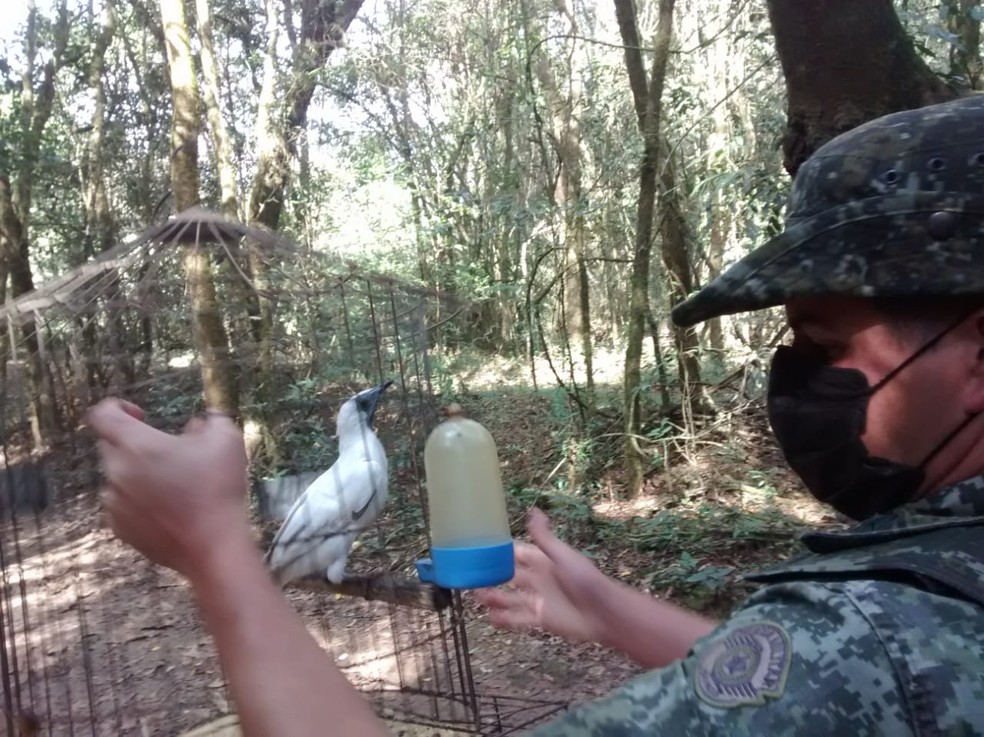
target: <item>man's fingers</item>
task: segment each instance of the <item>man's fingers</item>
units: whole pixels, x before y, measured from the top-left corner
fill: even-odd
[[[203,413],[192,418],[185,427],[184,433],[194,432],[198,432],[208,427],[212,428],[217,427],[226,427],[230,425],[235,426],[232,416],[225,412],[219,410],[207,409]]]
[[[207,423],[205,418],[198,416],[193,416],[186,424],[183,430],[183,434],[194,434],[199,432],[205,427]]]
[[[141,421],[145,420],[145,413],[143,409],[134,403],[121,399],[117,399],[121,409],[129,415],[134,418]]]
[[[549,574],[548,569],[553,565],[548,557],[534,545],[521,541],[514,541],[514,554],[515,562],[514,575],[507,585],[512,588],[529,589],[536,589],[538,580]]]
[[[528,567],[516,567],[513,578],[509,582],[509,586],[515,589],[536,589],[536,579],[539,578],[534,570]]]
[[[104,523],[112,529],[115,521],[119,514],[120,506],[120,501],[118,491],[108,484],[103,489],[100,495],[104,521]]]
[[[191,419],[184,429],[183,434],[188,435],[208,436],[216,442],[223,443],[230,442],[234,439],[240,443],[244,443],[243,434],[233,418],[227,414],[210,410],[203,415],[199,415]]]
[[[133,440],[133,438],[149,432],[157,432],[143,422],[143,411],[137,406],[129,402],[113,398],[109,398],[101,401],[89,410],[87,417],[88,424],[101,439],[116,447]]]
[[[529,515],[527,528],[535,545],[552,561],[556,562],[561,557],[573,550],[554,535],[549,519],[540,509],[533,508]]]
[[[514,590],[499,588],[493,588],[491,589],[482,589],[474,592],[474,598],[483,605],[491,609],[512,608],[521,605],[524,601],[524,597],[518,592]]]
[[[492,625],[497,628],[518,631],[533,629],[539,627],[532,612],[527,609],[515,610],[510,609],[504,610],[492,610],[489,614],[489,620]]]
[[[550,561],[542,550],[535,545],[521,541],[514,541],[514,557],[517,568],[528,568],[539,569],[546,565],[549,565]]]
[[[116,447],[105,441],[99,441],[99,449],[101,460],[101,468],[103,475],[107,482],[111,485],[120,483],[125,472],[128,464],[123,452]]]
[[[495,627],[503,629],[520,630],[538,627],[533,609],[529,604],[529,598],[521,592],[501,589],[491,589],[476,592],[475,597],[489,609],[488,619]]]

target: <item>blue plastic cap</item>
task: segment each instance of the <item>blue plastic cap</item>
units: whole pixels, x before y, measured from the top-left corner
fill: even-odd
[[[454,548],[431,548],[431,558],[417,560],[416,565],[419,578],[423,581],[451,589],[468,589],[489,587],[508,582],[513,578],[515,569],[513,541],[496,545]]]
[[[427,558],[416,561],[416,567],[420,580],[426,583],[436,583],[432,558]]]

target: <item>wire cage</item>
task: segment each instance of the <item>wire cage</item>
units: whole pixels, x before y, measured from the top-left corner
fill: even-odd
[[[166,221],[0,308],[6,333],[0,351],[0,735],[173,735],[234,710],[211,643],[198,621],[187,588],[172,572],[153,566],[114,540],[101,518],[95,441],[84,429],[84,409],[106,394],[127,398],[147,408],[152,425],[174,432],[203,407],[203,370],[229,370],[253,456],[251,500],[259,545],[265,544],[290,505],[316,474],[330,466],[336,456],[332,416],[344,398],[384,379],[394,382],[375,419],[389,462],[390,501],[372,529],[363,533],[348,560],[349,577],[340,588],[309,578],[285,590],[315,636],[398,732],[410,724],[468,734],[512,734],[552,715],[564,704],[485,690],[474,668],[462,595],[417,582],[413,562],[428,550],[422,454],[425,439],[440,418],[441,346],[462,337],[470,306],[456,297],[370,273],[197,208]],[[226,342],[204,360],[191,337],[205,323],[224,331]],[[189,287],[203,255],[214,263],[213,276]]]

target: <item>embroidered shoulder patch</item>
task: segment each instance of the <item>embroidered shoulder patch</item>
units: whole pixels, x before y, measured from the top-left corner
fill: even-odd
[[[769,698],[779,698],[784,691],[792,653],[789,635],[780,625],[770,622],[758,622],[740,627],[709,646],[701,656],[694,676],[697,694],[704,701],[716,707],[731,708],[747,705],[761,705]]]

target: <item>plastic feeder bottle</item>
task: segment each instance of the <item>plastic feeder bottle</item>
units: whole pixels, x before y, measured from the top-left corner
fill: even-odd
[[[453,404],[448,407],[448,419],[435,428],[426,441],[424,456],[432,546],[430,558],[417,561],[416,566],[420,580],[451,589],[466,589],[492,586],[510,581],[514,574],[514,554],[495,443],[491,435],[481,424],[464,416],[460,405]]]

